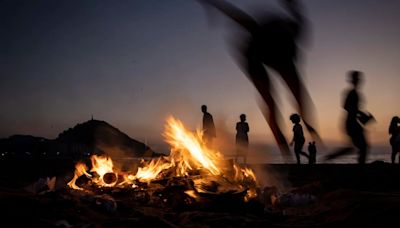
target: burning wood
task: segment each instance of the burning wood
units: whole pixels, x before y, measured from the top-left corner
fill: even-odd
[[[70,187],[74,189],[81,190],[81,188],[76,185],[76,182],[79,177],[83,175],[85,175],[90,178],[93,177],[88,173],[87,172],[87,168],[85,164],[83,163],[78,162],[75,166],[75,170],[73,179],[67,184]]]
[[[68,184],[69,187],[79,190],[92,188],[92,185],[102,188],[123,189],[130,189],[137,193],[145,190],[144,197],[155,196],[164,203],[168,202],[168,195],[173,193],[175,200],[179,194],[181,201],[189,204],[198,201],[202,197],[213,195],[230,195],[240,196],[241,200],[246,202],[256,197],[258,188],[256,176],[252,170],[248,168],[243,168],[236,164],[227,161],[221,153],[206,146],[202,139],[202,131],[192,132],[186,129],[182,122],[171,117],[167,121],[165,135],[166,140],[171,146],[171,152],[169,156],[157,158],[147,162],[142,162],[136,173],[128,173],[115,169],[112,159],[109,157],[93,155],[91,158],[91,166],[90,173],[88,173],[88,167],[83,163],[77,163],[73,179]],[[83,175],[91,181],[85,187],[76,185],[76,181]]]
[[[114,186],[117,183],[118,177],[115,173],[106,173],[105,175],[104,173],[103,180],[106,185]]]

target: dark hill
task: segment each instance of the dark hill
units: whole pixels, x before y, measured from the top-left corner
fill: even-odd
[[[0,153],[9,156],[70,156],[76,158],[80,158],[94,153],[99,154],[108,154],[115,157],[140,157],[159,156],[153,150],[143,143],[133,139],[116,128],[106,122],[93,119],[79,124],[60,133],[56,139],[52,140],[40,137],[36,137],[27,135],[15,135],[4,139],[0,139]]]
[[[117,156],[131,156],[135,157],[150,156],[154,153],[147,145],[131,138],[127,135],[104,121],[94,120],[90,120],[84,123],[79,124],[59,134],[56,140],[58,143],[70,145],[74,147],[86,147],[89,149],[88,153],[96,152],[97,153],[105,153]]]

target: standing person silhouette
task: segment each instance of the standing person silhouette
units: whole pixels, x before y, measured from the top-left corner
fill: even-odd
[[[249,130],[249,126],[247,122],[246,121],[246,115],[241,113],[240,118],[240,122],[237,122],[236,127],[236,132],[237,130],[236,137],[236,150],[237,148],[236,162],[238,161],[238,157],[243,157],[243,161],[245,165],[247,161],[247,156],[249,143],[248,134]]]
[[[358,150],[359,155],[358,162],[360,164],[365,164],[366,160],[368,145],[364,132],[363,125],[367,123],[373,117],[362,112],[359,107],[360,105],[360,97],[358,89],[361,81],[362,73],[358,71],[349,71],[349,81],[352,85],[352,87],[347,93],[345,101],[343,107],[347,113],[347,116],[345,122],[345,127],[347,135],[350,137],[353,144]]]
[[[309,156],[309,164],[316,164],[316,157],[317,151],[316,147],[315,142],[309,142],[308,148]]]
[[[201,109],[203,113],[203,140],[206,144],[206,145],[211,147],[212,145],[213,138],[217,137],[216,136],[216,131],[212,115],[211,114],[207,112],[207,106],[202,104]]]
[[[298,164],[300,164],[300,155],[305,153],[301,151],[304,145],[305,141],[305,140],[302,127],[300,123],[301,119],[299,115],[297,114],[292,114],[290,117],[290,119],[294,125],[293,128],[293,138],[290,144],[293,145],[294,143],[294,152],[296,157],[297,163]]]
[[[237,53],[237,61],[244,72],[257,89],[266,105],[266,108],[263,113],[270,127],[274,137],[283,155],[289,155],[290,152],[288,144],[281,130],[278,120],[282,120],[276,101],[272,92],[272,84],[265,66],[269,67],[277,72],[288,86],[297,103],[299,112],[308,131],[315,140],[322,142],[317,132],[314,128],[312,113],[313,104],[311,98],[301,80],[296,64],[298,57],[297,53],[298,51],[297,43],[303,35],[306,20],[303,16],[299,2],[295,0],[281,0],[284,6],[290,14],[290,17],[263,15],[257,20],[245,12],[231,4],[222,0],[197,0],[214,7],[223,13],[242,27],[250,35],[236,42],[235,48]]]
[[[399,151],[399,142],[400,128],[398,124],[400,123],[400,120],[398,116],[394,116],[391,121],[389,128],[389,134],[391,135],[390,139],[390,143],[392,148],[392,152],[391,157],[392,165],[393,163],[394,165],[396,156]],[[399,165],[400,163],[400,155],[399,157]]]

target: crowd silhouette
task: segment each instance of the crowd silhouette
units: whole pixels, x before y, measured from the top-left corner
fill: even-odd
[[[247,32],[249,37],[238,40],[235,47],[237,51],[236,59],[238,64],[253,84],[260,94],[265,104],[266,110],[263,110],[264,115],[270,127],[274,137],[283,155],[288,155],[290,150],[287,142],[282,132],[280,122],[282,118],[278,108],[275,95],[272,92],[274,86],[271,82],[270,78],[270,74],[265,67],[266,66],[276,71],[288,86],[297,103],[298,110],[303,119],[304,125],[312,137],[317,141],[322,142],[314,126],[313,109],[314,105],[310,96],[302,81],[297,68],[297,63],[299,58],[298,51],[298,42],[303,36],[307,21],[303,15],[301,4],[297,1],[293,0],[281,0],[281,2],[291,16],[285,16],[261,15],[257,18],[229,3],[221,0],[199,0],[205,4],[214,7],[238,24],[241,28]]]
[[[291,154],[288,143],[281,129],[282,117],[277,104],[273,84],[270,79],[270,69],[275,70],[287,85],[296,102],[297,114],[290,115],[290,119],[293,123],[293,139],[290,145],[294,144],[294,154],[299,165],[301,155],[308,157],[308,164],[315,164],[317,160],[316,142],[319,146],[325,147],[315,127],[314,106],[311,98],[298,70],[300,56],[299,53],[300,41],[304,39],[308,25],[300,0],[280,0],[288,14],[279,16],[270,14],[252,15],[224,0],[197,0],[207,8],[214,8],[233,21],[246,32],[247,36],[236,35],[234,45],[235,53],[234,57],[243,72],[247,76],[261,96],[265,107],[262,111],[277,144],[284,157]],[[360,109],[361,103],[360,86],[363,80],[363,72],[351,69],[348,74],[348,81],[352,87],[345,94],[343,108],[346,113],[344,124],[344,131],[352,145],[335,150],[324,157],[325,162],[357,151],[359,164],[366,164],[369,146],[364,127],[375,120],[371,114]],[[244,156],[246,162],[248,143],[249,126],[245,121],[245,114],[242,121],[237,123],[236,130],[237,157]],[[391,159],[394,164],[396,157],[400,150],[400,117],[394,116],[389,127],[390,143],[392,147]],[[303,151],[303,147],[306,141],[304,135],[301,119],[312,140],[308,143],[308,154]],[[216,135],[210,137],[210,133],[205,133],[208,140]],[[211,131],[204,127],[205,132]]]

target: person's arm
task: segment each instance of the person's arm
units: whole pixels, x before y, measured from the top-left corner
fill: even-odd
[[[204,3],[210,5],[214,7],[220,11],[240,25],[249,31],[254,31],[254,29],[258,27],[258,25],[254,18],[253,18],[249,15],[232,4],[222,0],[198,0],[199,2]]]

